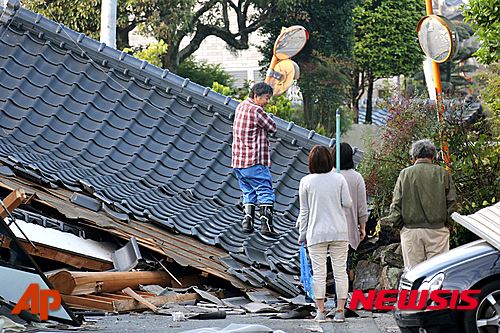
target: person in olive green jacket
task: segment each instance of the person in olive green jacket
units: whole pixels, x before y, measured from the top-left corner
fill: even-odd
[[[400,229],[401,246],[405,268],[408,269],[436,255],[449,250],[449,231],[445,224],[455,207],[455,189],[450,173],[442,167],[432,163],[437,154],[437,150],[430,140],[425,139],[414,142],[410,150],[410,154],[415,164],[400,171],[394,190],[392,203],[390,207],[390,215],[384,219],[393,222],[394,226]]]

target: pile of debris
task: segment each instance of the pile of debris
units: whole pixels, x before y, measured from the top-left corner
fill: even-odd
[[[83,316],[103,313],[119,313],[149,311],[161,315],[172,315],[176,320],[197,319],[220,319],[232,314],[267,313],[278,318],[308,318],[315,307],[301,295],[291,299],[264,288],[256,288],[233,281],[229,273],[226,280],[208,273],[209,268],[201,266],[204,271],[193,267],[183,267],[168,257],[141,245],[135,237],[131,237],[127,243],[120,247],[123,241],[112,234],[87,225],[80,219],[68,219],[41,197],[48,195],[41,192],[26,194],[31,189],[26,181],[22,189],[13,190],[6,185],[7,178],[0,181],[1,206],[0,213],[0,273],[3,282],[0,286],[0,308],[5,308],[1,313],[9,314],[19,301],[30,284],[37,283],[40,289],[55,289],[61,294],[62,308],[49,311],[49,319],[76,325],[82,324]],[[37,322],[41,320],[35,314],[23,311],[18,316],[26,322]]]
[[[361,243],[356,253],[357,257],[362,259],[357,262],[354,271],[354,276],[353,289],[368,290],[374,289],[379,290],[387,289],[391,290],[398,289],[399,280],[403,272],[404,267],[398,231],[393,228],[389,225],[382,225],[378,235]]]

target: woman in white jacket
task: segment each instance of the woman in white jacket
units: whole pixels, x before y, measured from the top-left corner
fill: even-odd
[[[300,211],[297,223],[299,227],[299,244],[305,241],[307,245],[313,268],[313,282],[315,299],[318,311],[315,320],[320,321],[326,321],[324,302],[326,290],[327,257],[330,253],[336,286],[337,306],[335,312],[334,321],[341,322],[345,321],[344,309],[348,291],[348,279],[346,269],[346,263],[349,240],[347,220],[343,208],[351,207],[352,203],[347,183],[342,175],[333,171],[333,160],[330,152],[326,146],[314,146],[310,152],[308,162],[309,174],[301,179],[299,189]]]

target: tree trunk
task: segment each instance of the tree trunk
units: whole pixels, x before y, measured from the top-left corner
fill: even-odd
[[[130,48],[129,39],[129,35],[128,37],[129,31],[128,29],[117,29],[117,35],[116,46],[117,50],[122,50],[125,48]]]
[[[306,125],[306,127],[311,129],[315,128],[315,124],[313,124],[314,120],[313,113],[313,102],[311,97],[304,93],[303,96],[303,103],[304,121]]]
[[[368,81],[367,100],[365,122],[367,124],[371,124],[372,122],[372,110],[373,106],[372,104],[373,92],[374,78],[372,73],[368,71]]]
[[[357,124],[359,120],[359,99],[358,95],[360,90],[360,73],[358,69],[354,69],[352,76],[352,80],[351,101],[351,109],[354,113],[354,123]]]
[[[352,74],[352,81],[353,87],[352,85],[351,108],[354,113],[354,123],[358,124],[359,120],[359,102],[364,93],[365,87],[365,70],[355,69]]]
[[[359,89],[359,72],[358,70],[354,70],[352,76],[352,80],[351,101],[351,109],[354,113],[354,123],[356,124],[358,123],[359,115],[359,103],[356,102],[357,93]]]
[[[162,62],[163,68],[165,68],[171,70],[172,72],[176,72],[179,66],[179,56],[178,58],[179,45],[177,44],[171,44],[169,43],[166,57],[163,57]]]

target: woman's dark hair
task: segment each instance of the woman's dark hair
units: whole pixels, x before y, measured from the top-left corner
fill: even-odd
[[[341,143],[340,146],[340,169],[343,170],[353,169],[354,167],[353,154],[353,150],[351,146],[347,143]],[[334,146],[331,152],[333,160],[337,159],[336,158],[336,146]]]
[[[313,174],[316,173],[327,173],[331,171],[333,167],[333,160],[330,152],[328,148],[320,145],[316,145],[310,151],[308,159],[308,163],[309,173]]]
[[[257,96],[261,96],[265,94],[273,95],[273,88],[269,84],[262,82],[260,82],[253,85],[250,92],[250,96],[251,98],[255,98]]]

